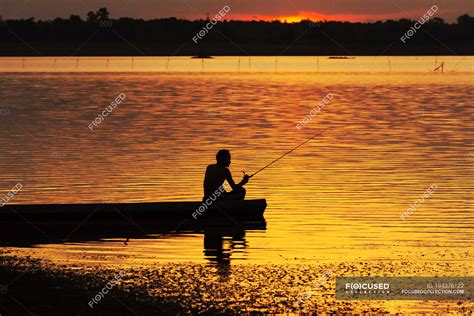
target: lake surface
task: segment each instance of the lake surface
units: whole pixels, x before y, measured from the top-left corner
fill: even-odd
[[[0,57],[0,72],[162,72],[181,72],[256,73],[336,73],[334,72],[355,73],[423,73],[436,72],[474,73],[474,56],[406,56],[402,57],[394,56],[360,56],[356,57],[348,56],[303,56],[299,57],[277,56],[225,56],[207,59],[202,59],[178,56],[156,57],[137,56],[133,57],[86,57],[64,56],[60,57]]]
[[[386,57],[365,57],[352,60],[335,60],[332,67],[327,57],[321,57],[320,72],[307,70],[309,58],[285,58],[288,70],[274,69],[275,57],[253,58],[253,68],[269,71],[228,71],[229,58],[225,57],[221,71],[201,70],[202,60],[194,60],[189,72],[179,72],[180,66],[169,72],[143,68],[118,72],[107,70],[69,72],[37,70],[3,74],[0,78],[0,171],[0,192],[3,197],[17,182],[24,186],[10,203],[159,202],[201,199],[203,177],[206,166],[214,161],[215,152],[223,147],[231,150],[233,178],[241,179],[243,169],[250,174],[317,133],[324,133],[253,178],[247,186],[248,199],[267,198],[266,230],[248,230],[243,241],[224,239],[224,247],[233,264],[286,264],[361,261],[409,261],[417,264],[453,262],[464,268],[457,272],[472,275],[474,224],[474,104],[473,57],[393,57],[389,72]],[[210,258],[203,252],[203,234],[182,233],[155,239],[131,239],[126,246],[122,239],[84,243],[44,244],[28,249],[3,248],[9,251],[64,263],[146,266],[164,262],[177,263],[183,262],[204,263]],[[88,126],[122,92],[126,99],[92,131]],[[296,126],[330,93],[332,100],[301,128]],[[445,60],[445,73],[433,72],[434,64]],[[443,275],[444,271],[425,271],[421,267],[418,275]],[[418,202],[431,186],[436,190]],[[409,215],[404,213],[416,202]],[[9,69],[23,68],[21,63]]]

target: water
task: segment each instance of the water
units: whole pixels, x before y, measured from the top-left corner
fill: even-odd
[[[277,56],[272,57],[254,56],[226,56],[209,59],[196,59],[179,56],[157,57],[89,57],[64,56],[60,57],[0,57],[0,72],[7,72],[143,72],[181,72],[258,73],[331,73],[339,72],[350,73],[365,73],[369,72],[380,73],[425,73],[432,72],[439,67],[438,72],[465,73],[474,73],[474,56],[406,56],[402,57],[394,56],[361,56],[357,57],[337,56],[305,56],[299,57]]]
[[[436,61],[446,60],[445,73],[433,73],[434,57],[398,58],[402,71],[392,65],[391,73],[374,66],[384,64],[387,57],[369,57],[353,60],[337,60],[332,72],[325,59],[325,71],[248,72],[228,71],[153,72],[110,72],[37,72],[3,73],[0,82],[1,115],[0,120],[1,172],[0,187],[2,196],[18,182],[24,187],[10,203],[59,203],[164,201],[201,200],[203,173],[218,149],[228,148],[233,154],[231,169],[235,178],[240,179],[242,170],[252,173],[303,141],[324,130],[323,134],[252,179],[247,188],[249,198],[267,198],[266,230],[247,231],[244,241],[224,240],[224,247],[233,264],[317,264],[327,262],[409,262],[418,267],[420,275],[444,274],[443,269],[423,270],[424,265],[451,263],[462,267],[452,273],[472,274],[474,225],[473,178],[474,156],[474,115],[472,69],[473,57],[438,57]],[[211,258],[203,252],[203,234],[184,233],[156,239],[132,239],[126,246],[122,239],[84,243],[44,244],[28,249],[3,248],[9,251],[64,263],[152,266],[157,263],[204,263]],[[88,126],[122,92],[127,98],[92,132]],[[304,128],[298,129],[297,124],[330,93],[334,97]],[[408,216],[401,217],[433,184],[438,188]],[[275,61],[273,56],[251,66],[263,68]],[[341,62],[356,63],[357,71],[342,67]],[[296,64],[302,63],[300,58],[293,58]]]

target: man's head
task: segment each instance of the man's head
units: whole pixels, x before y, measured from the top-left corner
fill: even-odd
[[[229,150],[224,149],[222,150],[221,150],[217,153],[216,158],[218,164],[227,167],[229,167],[231,163],[231,156]]]

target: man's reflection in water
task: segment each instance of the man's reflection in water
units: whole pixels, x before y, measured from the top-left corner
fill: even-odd
[[[227,232],[212,230],[206,230],[204,237],[204,252],[205,258],[211,262],[216,264],[217,272],[221,277],[226,278],[230,275],[230,264],[232,252],[233,252],[236,245],[246,245],[245,236],[245,229],[233,229]]]

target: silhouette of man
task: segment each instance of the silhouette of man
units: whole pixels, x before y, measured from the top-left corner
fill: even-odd
[[[207,167],[204,182],[204,200],[209,198],[213,201],[217,199],[230,200],[244,200],[246,193],[246,191],[243,186],[248,183],[251,176],[245,175],[240,183],[236,184],[233,179],[230,171],[228,168],[231,163],[231,156],[229,151],[224,149],[219,151],[216,156],[217,164],[212,164]],[[232,189],[232,192],[226,192],[223,188],[224,181],[227,181]]]

